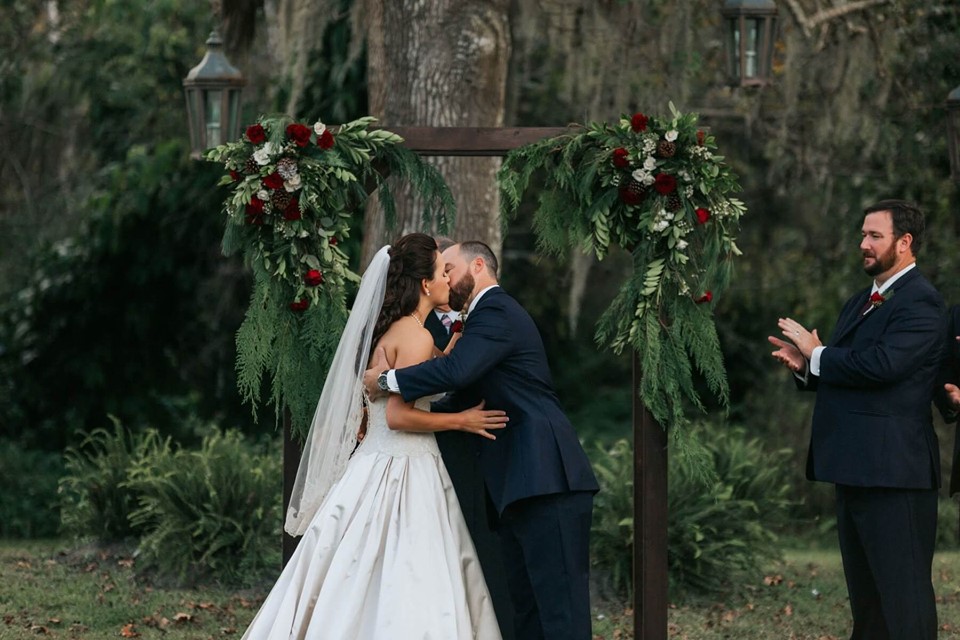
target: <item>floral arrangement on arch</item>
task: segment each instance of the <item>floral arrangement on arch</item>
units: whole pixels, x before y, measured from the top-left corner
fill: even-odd
[[[637,352],[643,374],[640,392],[646,406],[666,428],[686,425],[684,402],[705,408],[695,388],[694,371],[699,371],[723,404],[729,396],[725,370],[710,306],[728,283],[733,258],[741,254],[734,240],[745,205],[731,196],[740,189],[737,179],[718,153],[714,137],[697,125],[697,115],[681,113],[670,103],[670,116],[663,118],[636,113],[613,123],[588,123],[565,134],[516,149],[507,156],[500,171],[502,219],[514,217],[535,173],[545,176],[533,222],[541,249],[561,255],[572,246],[604,258],[614,243],[632,254],[634,269],[597,325],[597,341],[619,353],[628,346]]]
[[[367,116],[332,129],[319,121],[308,125],[283,115],[261,116],[257,122],[247,127],[241,138],[207,151],[205,159],[222,163],[226,171],[219,184],[231,189],[222,207],[226,220],[223,248],[225,255],[241,252],[254,274],[254,290],[246,316],[237,334],[238,384],[243,397],[256,407],[265,373],[271,379],[273,400],[278,416],[283,406],[290,409],[296,430],[307,428],[345,321],[347,288],[360,279],[350,268],[350,259],[342,245],[356,223],[361,225],[363,206],[369,193],[376,190],[389,228],[396,213],[389,182],[405,178],[423,199],[425,224],[435,219],[445,229],[454,211],[453,198],[438,171],[400,144],[404,140],[388,130],[370,128],[377,120]]]

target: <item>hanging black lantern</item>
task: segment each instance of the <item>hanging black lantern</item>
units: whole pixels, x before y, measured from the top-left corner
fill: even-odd
[[[215,28],[206,41],[207,51],[201,62],[190,71],[183,82],[185,90],[189,124],[192,158],[200,159],[206,150],[239,137],[240,121],[240,95],[245,81],[241,73],[231,65],[222,52],[222,39]]]
[[[754,86],[766,84],[771,81],[771,70],[777,18],[777,7],[773,0],[726,0],[722,12],[725,19],[725,39],[728,62],[728,73],[732,84],[743,86]]]
[[[960,85],[950,92],[946,100],[947,120],[948,150],[950,162],[951,176],[954,182],[960,183]]]

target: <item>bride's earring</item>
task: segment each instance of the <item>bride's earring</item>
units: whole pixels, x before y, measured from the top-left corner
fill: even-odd
[[[426,290],[426,295],[429,296],[431,295],[429,289]]]

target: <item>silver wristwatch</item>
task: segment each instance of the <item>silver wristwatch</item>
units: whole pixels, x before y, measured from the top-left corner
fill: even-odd
[[[380,390],[385,392],[389,391],[388,385],[387,374],[386,370],[379,374],[377,380],[377,384]]]

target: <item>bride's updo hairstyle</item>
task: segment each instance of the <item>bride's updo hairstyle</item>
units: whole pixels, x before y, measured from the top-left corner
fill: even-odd
[[[402,237],[393,244],[389,250],[390,260],[383,304],[374,329],[371,348],[375,347],[380,339],[395,321],[413,312],[419,304],[421,280],[433,280],[436,266],[438,246],[433,237],[422,233],[411,233]]]

